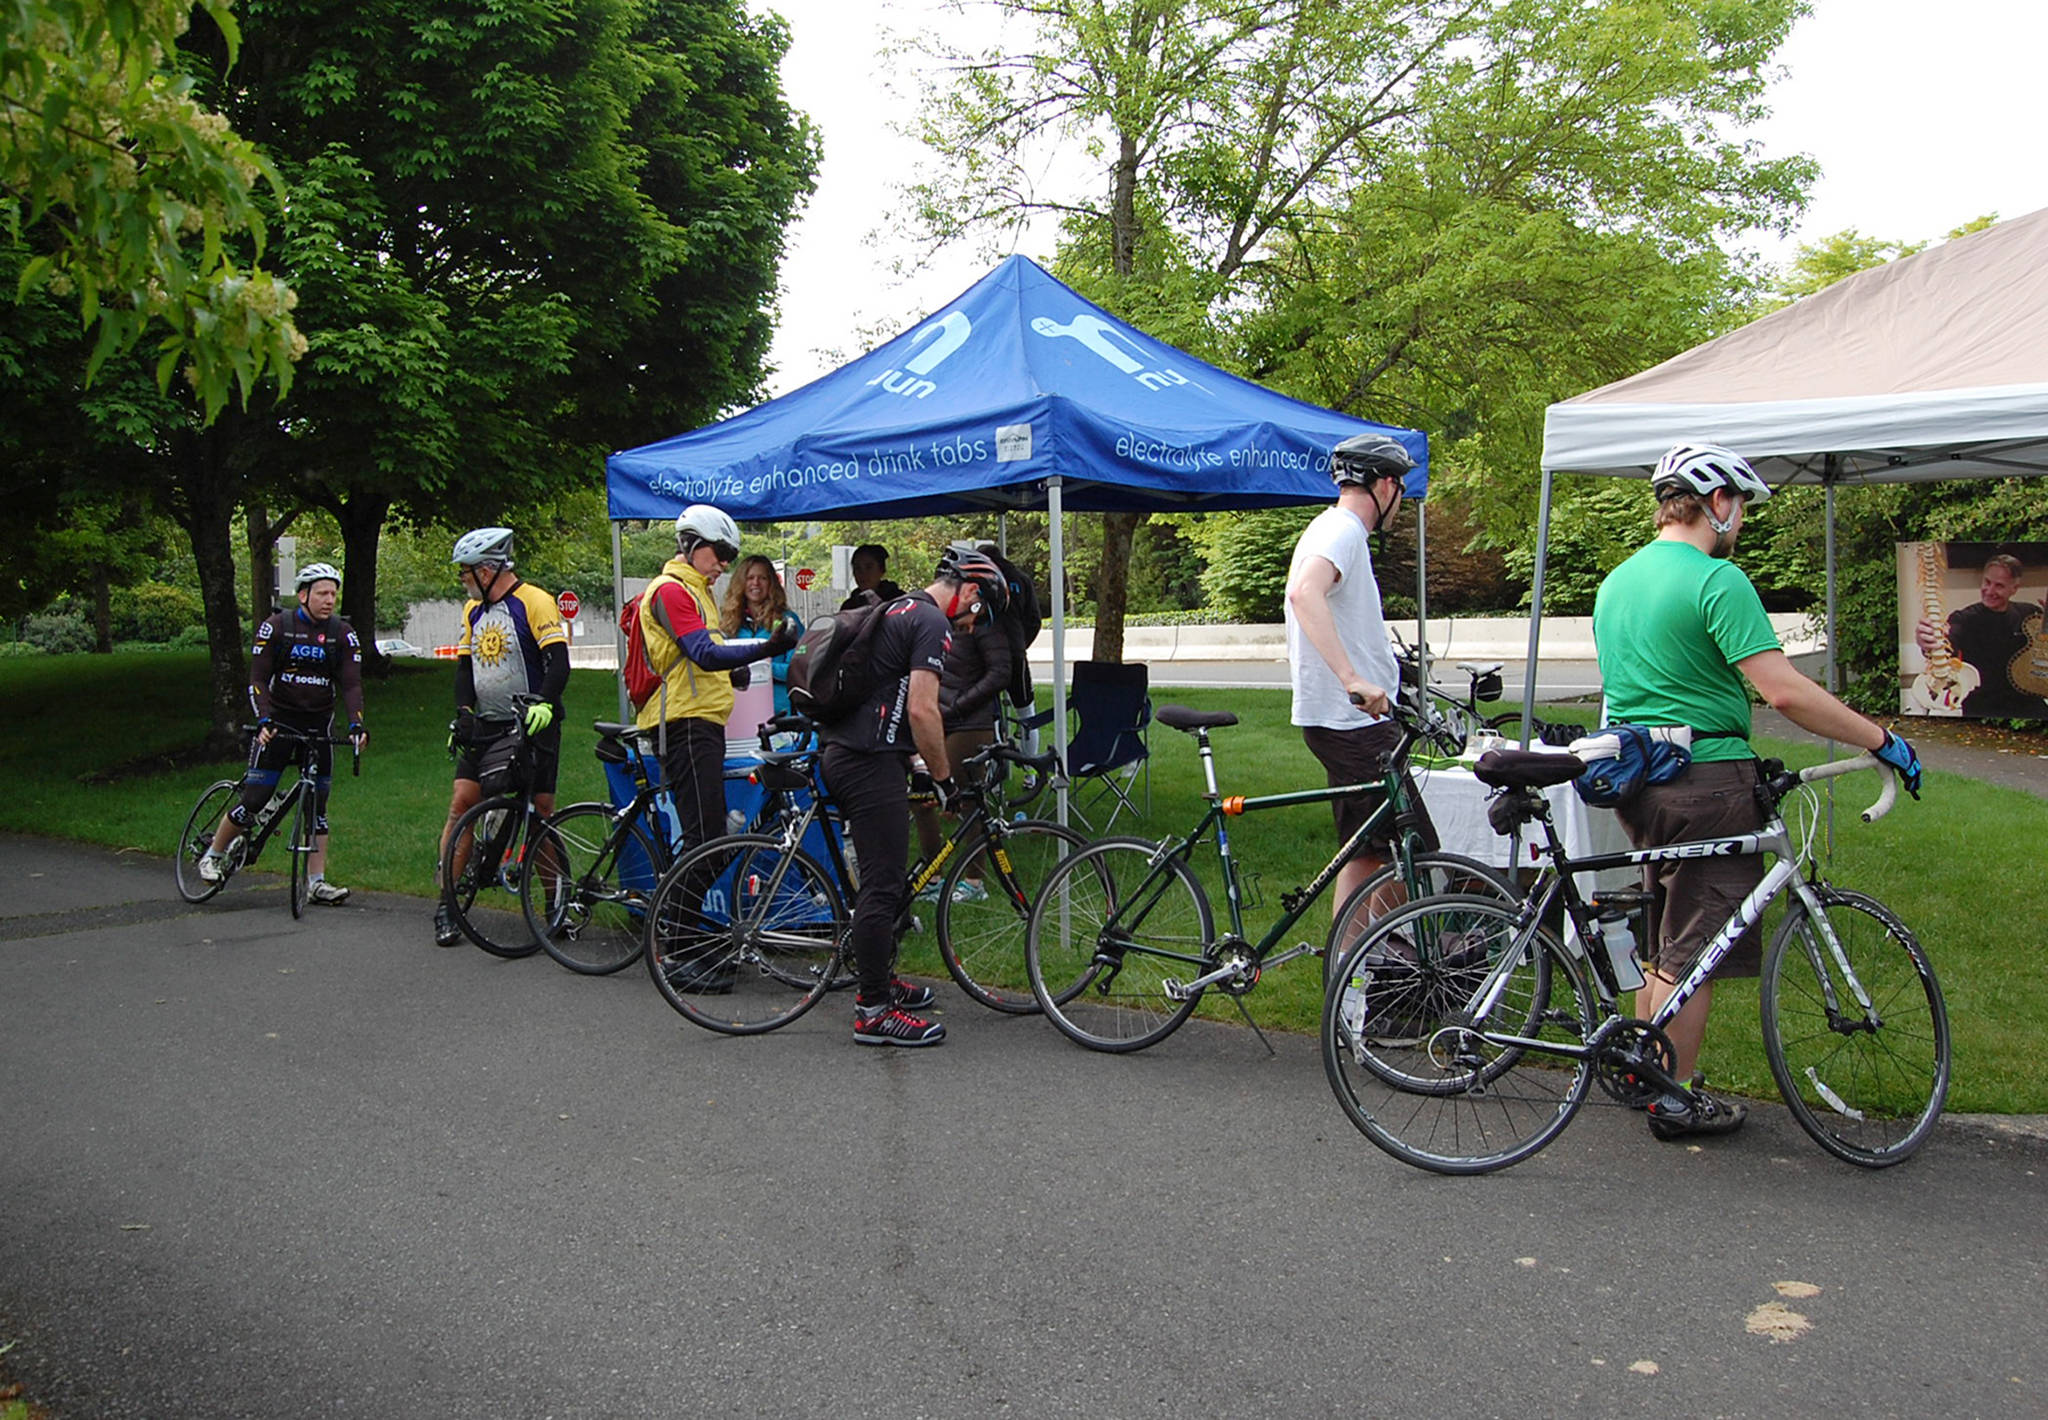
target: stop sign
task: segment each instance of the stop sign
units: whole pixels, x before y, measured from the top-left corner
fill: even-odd
[[[795,583],[800,590],[808,590],[815,580],[816,575],[813,569],[806,567],[798,570],[795,575]]]
[[[573,591],[565,590],[556,598],[559,611],[564,619],[573,620],[577,615],[580,608],[580,600]]]

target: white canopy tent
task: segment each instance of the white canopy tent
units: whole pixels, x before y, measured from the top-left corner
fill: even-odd
[[[1814,295],[1633,376],[1550,406],[1546,413],[1537,554],[1528,660],[1537,661],[1554,474],[1569,473],[1647,478],[1662,452],[1681,441],[1718,443],[1743,454],[1770,484],[1817,483],[1826,488],[1827,684],[1835,688],[1834,488],[1846,484],[2048,474],[2048,208],[1844,279]]]

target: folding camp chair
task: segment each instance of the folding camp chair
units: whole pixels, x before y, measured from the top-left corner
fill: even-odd
[[[1097,831],[1107,834],[1123,810],[1141,813],[1131,794],[1141,774],[1144,779],[1145,811],[1149,811],[1149,745],[1147,731],[1151,718],[1148,667],[1142,663],[1130,664],[1086,661],[1074,663],[1069,691],[1070,711],[1076,722],[1067,750],[1068,776],[1079,791],[1085,781],[1093,781],[1093,794],[1077,792],[1074,807],[1093,830],[1093,814],[1109,803],[1109,815]]]

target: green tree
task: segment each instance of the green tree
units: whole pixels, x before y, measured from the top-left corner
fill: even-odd
[[[88,380],[110,356],[136,346],[152,329],[160,332],[155,369],[160,388],[181,368],[206,418],[216,415],[234,392],[245,402],[262,379],[287,389],[302,345],[292,320],[293,293],[260,265],[265,227],[256,187],[278,177],[260,151],[197,101],[173,49],[196,7],[187,0],[16,0],[0,23],[0,112],[7,126],[0,148],[0,203],[4,203],[5,239],[29,255],[14,284],[18,294],[41,289],[71,300],[94,337],[84,368]],[[229,61],[239,40],[230,0],[198,0],[208,26]],[[250,257],[238,260],[230,240],[248,233]]]

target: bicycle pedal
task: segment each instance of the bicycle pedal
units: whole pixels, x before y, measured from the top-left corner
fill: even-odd
[[[1180,1002],[1188,1000],[1192,994],[1186,984],[1174,978],[1166,978],[1161,983],[1161,991],[1169,1000]]]

